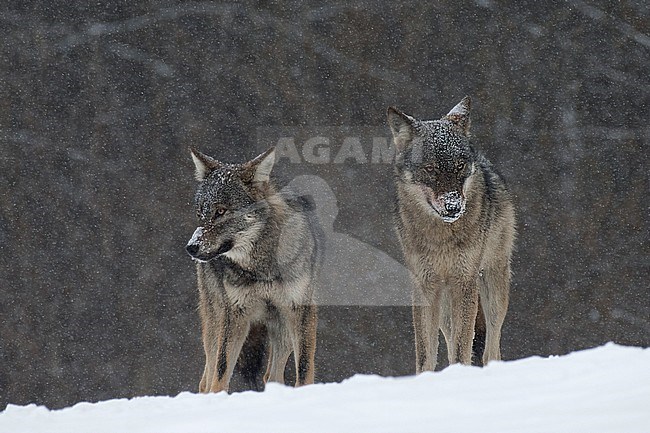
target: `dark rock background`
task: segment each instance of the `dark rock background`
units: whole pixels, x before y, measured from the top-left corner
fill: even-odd
[[[650,8],[645,1],[526,1],[353,2],[327,5],[314,1],[261,2],[242,5],[205,2],[143,1],[95,2],[49,1],[7,1],[0,8],[0,279],[0,406],[33,402],[59,408],[79,401],[196,390],[203,363],[193,265],[183,249],[194,228],[192,164],[186,147],[191,144],[226,161],[244,161],[263,151],[270,137],[259,132],[281,126],[345,131],[368,127],[384,132],[385,110],[390,104],[421,118],[439,118],[466,94],[473,95],[473,138],[506,177],[517,201],[519,228],[511,301],[502,344],[504,358],[559,354],[612,341],[630,345],[650,345],[650,220],[649,204]],[[320,316],[317,380],[336,381],[357,373],[404,375],[414,371],[409,307],[323,307]],[[315,174],[326,180],[336,195],[338,208],[335,230],[401,259],[391,224],[391,169],[389,164],[295,164],[280,159],[275,171],[286,181],[296,174]]]

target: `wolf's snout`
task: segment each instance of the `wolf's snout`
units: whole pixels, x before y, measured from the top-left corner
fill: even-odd
[[[458,202],[452,202],[450,203],[445,203],[445,209],[448,214],[453,215],[458,214],[461,210],[461,204]]]
[[[219,254],[224,254],[230,251],[234,246],[234,242],[231,240],[226,240],[226,241],[222,243],[220,247],[218,248],[216,253]]]
[[[203,227],[198,227],[193,234],[186,247],[186,251],[193,257],[197,257],[200,249],[200,240],[202,236],[204,231]]]
[[[187,252],[193,257],[196,257],[199,251],[199,246],[200,245],[196,244],[189,243],[186,247]]]
[[[456,192],[448,192],[442,196],[442,200],[444,209],[443,219],[447,222],[453,222],[459,218],[463,214],[465,210],[465,204],[464,199],[460,193]]]

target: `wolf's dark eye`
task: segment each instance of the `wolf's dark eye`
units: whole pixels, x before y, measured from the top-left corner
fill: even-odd
[[[227,208],[223,206],[218,206],[220,207],[217,207],[214,214],[214,218],[222,216],[227,212]]]
[[[424,168],[427,172],[432,173],[436,170],[436,168],[434,164],[428,164],[424,166]]]

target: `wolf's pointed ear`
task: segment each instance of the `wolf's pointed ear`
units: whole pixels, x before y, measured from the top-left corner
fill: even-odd
[[[388,123],[391,129],[393,136],[395,145],[398,151],[402,152],[413,139],[415,135],[414,126],[416,122],[416,119],[408,115],[393,107],[389,107],[387,113]]]
[[[471,98],[468,96],[466,96],[443,118],[449,120],[457,126],[465,135],[469,135],[470,124],[471,122],[470,116],[471,104]]]
[[[196,180],[200,182],[204,180],[210,172],[219,167],[221,163],[215,159],[208,156],[200,152],[194,147],[190,147],[190,151],[193,161],[195,165],[195,176]]]
[[[244,164],[244,169],[248,176],[249,180],[256,182],[269,182],[270,178],[270,174],[275,162],[275,147],[272,147],[252,160]]]

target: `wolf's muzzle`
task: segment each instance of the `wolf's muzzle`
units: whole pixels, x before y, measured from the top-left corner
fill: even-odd
[[[203,227],[198,227],[193,234],[191,238],[186,246],[186,250],[190,256],[195,258],[199,255],[201,239],[204,231]]]
[[[462,200],[460,196],[456,193],[445,194],[444,200],[444,204],[446,212],[450,215],[454,215],[460,212],[462,208]]]
[[[198,255],[199,249],[199,245],[197,244],[188,244],[186,247],[186,251],[188,252],[190,256],[195,257]]]
[[[217,255],[222,254],[224,254],[231,250],[234,246],[234,242],[231,240],[225,240],[220,246],[217,250],[216,253]]]
[[[440,198],[441,203],[442,201],[443,207],[443,212],[440,212],[442,219],[446,222],[450,223],[456,221],[464,213],[465,209],[465,200],[463,196],[459,193],[454,191],[443,194]]]
[[[234,246],[234,241],[231,239],[227,239],[222,242],[216,250],[209,245],[203,238],[203,236],[206,231],[203,227],[198,227],[195,231],[192,237],[186,246],[186,250],[191,257],[199,261],[205,262],[209,261],[222,254],[224,254],[231,250]]]

